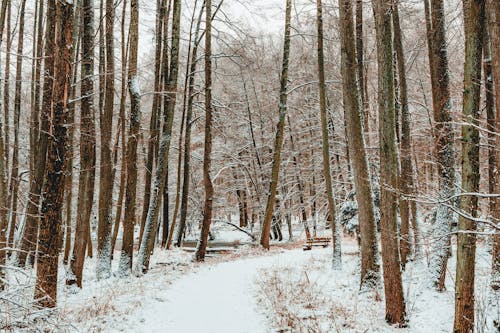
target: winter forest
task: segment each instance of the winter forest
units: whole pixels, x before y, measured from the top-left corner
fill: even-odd
[[[500,333],[500,0],[0,0],[0,332],[417,332]]]

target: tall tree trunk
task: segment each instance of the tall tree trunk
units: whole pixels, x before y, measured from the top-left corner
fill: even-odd
[[[4,250],[7,244],[6,240],[7,224],[7,213],[6,209],[7,197],[6,171],[4,146],[1,119],[0,120],[0,291],[5,289],[5,279],[4,281],[5,273],[4,268],[6,260],[6,251]],[[2,42],[3,36],[7,4],[8,0],[3,0],[0,9],[0,46]],[[0,111],[1,109],[1,87],[0,85]],[[1,76],[1,61],[0,63],[0,78]]]
[[[400,25],[398,2],[394,0],[393,9],[394,45],[396,54],[397,70],[399,80],[399,102],[401,106],[401,139],[400,143],[401,147],[400,162],[401,166],[400,185],[401,195],[399,199],[399,203],[401,222],[400,235],[401,237],[400,248],[402,267],[404,268],[411,250],[410,232],[410,218],[414,236],[416,257],[420,257],[420,234],[418,228],[418,223],[416,213],[416,203],[407,199],[407,195],[412,195],[414,191],[414,181],[412,157],[411,146],[411,135],[407,80],[406,75],[406,67],[402,39],[402,33]]]
[[[7,31],[6,38],[6,47],[4,84],[4,127],[5,138],[4,145],[4,150],[6,153],[5,158],[6,168],[10,167],[9,166],[10,138],[10,125],[9,121],[10,109],[10,69],[11,65],[12,31],[11,25],[12,17],[12,1],[7,1],[7,18],[6,27]],[[8,197],[8,202],[10,205],[10,197],[11,193],[9,190]],[[9,206],[7,209],[11,208]],[[6,171],[8,176],[8,172]]]
[[[323,169],[323,174],[325,179],[328,202],[328,215],[331,222],[332,235],[333,239],[333,256],[332,263],[334,267],[339,268],[341,267],[341,252],[340,227],[335,214],[335,204],[333,194],[330,164],[329,141],[328,136],[326,94],[325,74],[324,65],[323,34],[322,0],[317,0],[317,27],[318,35],[317,39],[318,65],[319,89],[319,97],[321,121],[322,137]],[[354,48],[354,43],[353,46],[352,53],[353,59],[355,59]],[[355,79],[355,68],[354,68],[353,76]]]
[[[24,35],[25,19],[24,21],[26,0],[21,0],[19,12],[19,25],[16,64],[16,76],[14,102],[14,137],[11,174],[10,179],[10,188],[11,202],[9,202],[11,209],[11,215],[10,228],[12,234],[16,226],[17,222],[18,196],[19,188],[19,124],[21,109],[22,80],[23,58]]]
[[[358,81],[359,94],[361,98],[363,128],[365,136],[365,140],[369,146],[369,103],[367,93],[365,72],[364,49],[363,22],[363,0],[356,0],[356,7],[355,36],[356,58],[357,60],[356,65],[356,69]]]
[[[125,32],[127,7],[128,7],[127,1],[124,0],[122,4],[121,37],[121,88],[119,112],[119,122],[115,144],[113,150],[113,161],[114,165],[113,172],[113,180],[118,163],[118,147],[121,140],[121,160],[119,190],[114,224],[113,225],[113,229],[111,243],[111,259],[113,259],[115,247],[122,219],[124,209],[124,202],[126,182],[127,172],[127,164],[126,145],[125,141],[126,137],[126,117],[127,83],[127,63],[129,48],[130,30],[127,35]]]
[[[157,228],[157,222],[159,213],[160,195],[162,195],[165,186],[167,174],[167,167],[168,163],[174,114],[177,95],[177,87],[179,63],[180,20],[181,16],[181,0],[174,0],[173,5],[172,40],[170,68],[166,86],[166,94],[164,104],[164,121],[160,143],[157,166],[155,173],[153,189],[143,233],[137,260],[136,271],[141,272],[147,271],[149,264],[149,258],[153,249]]]
[[[386,321],[391,324],[396,324],[401,327],[405,325],[406,321],[405,305],[403,293],[400,263],[397,224],[397,196],[394,190],[398,188],[398,180],[397,153],[395,141],[395,121],[393,55],[391,0],[373,0],[376,28],[378,71],[378,97],[379,119],[380,153],[380,186],[381,190],[380,205],[381,220],[380,220],[384,285],[386,304]]]
[[[212,126],[213,122],[212,99],[212,15],[211,0],[205,0],[205,55],[204,53],[205,62],[205,140],[203,160],[203,181],[205,193],[205,197],[201,233],[197,246],[195,257],[196,261],[204,261],[208,242],[208,238],[212,219],[213,201],[214,190],[210,174],[212,145]]]
[[[66,162],[65,171],[66,169],[65,184],[65,223],[65,230],[64,253],[63,261],[64,265],[68,265],[69,254],[71,250],[72,221],[73,203],[73,171],[74,147],[75,117],[76,102],[75,100],[77,88],[78,66],[73,66],[73,71],[71,79],[71,87],[68,120],[68,137],[66,143],[67,147]],[[72,53],[73,64],[78,63],[80,59],[79,56],[81,40],[80,15],[81,15],[81,2],[75,2],[74,13],[72,26],[76,28],[73,33],[73,55]]]
[[[481,65],[483,45],[483,31],[485,16],[485,0],[463,0],[464,18],[465,42],[464,84],[463,97],[463,120],[471,124],[462,126],[462,191],[471,193],[479,191],[479,147],[480,141],[478,128],[480,115],[480,97]],[[478,202],[478,197],[474,195],[460,196],[460,211],[471,218],[460,215],[458,224],[457,245],[457,261],[455,285],[455,308],[454,333],[466,333],[474,331],[475,304],[474,299],[476,236],[475,232],[477,228],[476,222],[471,220],[477,216]]]
[[[54,80],[54,61],[55,39],[55,16],[56,6],[54,0],[49,0],[47,5],[46,22],[44,56],[43,93],[40,117],[40,128],[37,146],[38,148],[35,153],[35,163],[34,167],[35,173],[32,178],[30,185],[28,202],[27,215],[25,226],[21,240],[21,249],[19,253],[18,262],[19,266],[24,267],[29,254],[30,256],[30,263],[34,264],[34,256],[33,252],[36,246],[39,220],[39,210],[46,165],[46,159],[49,139],[49,135],[52,104],[52,95]]]
[[[356,71],[354,29],[351,1],[347,0],[339,0],[339,13],[341,48],[341,62],[343,85],[343,98],[346,118],[348,142],[354,174],[354,179],[356,194],[359,210],[359,221],[361,241],[361,287],[374,287],[380,282],[380,270],[378,262],[378,252],[375,217],[374,215],[371,185],[363,135],[359,90],[356,80]]]
[[[500,134],[499,136],[500,128],[500,50],[496,46],[500,45],[500,2],[493,0],[487,0],[487,6],[489,34],[490,35],[492,67],[496,116],[496,144],[493,145],[496,147],[496,156],[495,160],[496,168],[494,193],[500,193],[500,148]],[[500,233],[497,231],[493,237],[492,272],[491,287],[495,290],[500,290]],[[500,197],[496,196],[494,207],[491,214],[496,221],[497,225],[500,225]]]
[[[112,216],[111,212],[112,208],[113,179],[112,142],[112,132],[114,101],[114,26],[115,7],[113,0],[106,0],[106,25],[105,34],[106,56],[106,75],[104,108],[101,117],[100,121],[101,137],[99,195],[98,239],[97,278],[102,279],[108,278],[111,273],[111,236]]]
[[[448,200],[454,193],[455,171],[454,167],[455,161],[454,134],[452,124],[448,61],[445,30],[445,20],[443,0],[430,0],[430,9],[427,3],[426,20],[432,90],[434,117],[435,126],[434,130],[437,159],[440,178],[440,200]],[[434,244],[430,267],[433,282],[437,290],[443,290],[445,280],[450,240],[450,229],[453,216],[452,209],[445,205],[439,205],[437,209],[434,234]]]
[[[123,237],[122,252],[120,259],[120,273],[125,275],[129,274],[132,267],[132,263],[134,236],[134,228],[136,217],[136,201],[137,179],[137,146],[140,127],[140,120],[141,116],[140,109],[140,101],[141,97],[137,69],[138,48],[139,34],[138,36],[139,13],[139,7],[138,0],[131,0],[130,5],[130,11],[131,15],[130,24],[130,52],[128,76],[129,91],[131,104],[130,123],[130,128],[127,146],[127,174],[125,208]]]
[[[162,240],[162,247],[170,248],[179,210],[181,193],[181,174],[183,157],[183,152],[182,148],[184,128],[186,127],[186,121],[187,105],[189,89],[190,69],[191,65],[190,64],[191,58],[192,38],[193,24],[194,24],[198,1],[195,0],[192,13],[189,31],[188,50],[187,49],[188,60],[186,66],[184,85],[183,102],[181,122],[178,143],[178,152],[176,182],[176,190],[174,208],[170,230],[166,230],[164,221]],[[202,6],[201,14],[203,11],[203,4]]]
[[[160,92],[162,84],[161,76],[162,58],[162,41],[163,23],[165,15],[166,5],[166,0],[157,0],[157,11],[155,37],[155,69],[154,94],[153,98],[150,122],[150,131],[148,143],[146,163],[143,206],[140,223],[142,230],[145,223],[149,206],[151,193],[151,180],[153,172],[155,152],[157,146],[156,144],[158,140],[158,132],[157,123],[161,108],[161,97]]]
[[[37,274],[35,290],[35,300],[41,307],[55,307],[57,302],[57,287],[58,259],[62,238],[61,240],[62,209],[64,193],[64,168],[65,162],[68,109],[67,109],[70,86],[72,59],[72,37],[73,3],[68,1],[58,1],[56,7],[56,49],[49,49],[49,53],[55,53],[55,74],[52,98],[52,113],[46,173],[46,181],[44,187],[44,194],[41,210],[42,214],[38,246],[39,251],[37,265]],[[49,0],[49,10],[51,5]]]
[[[260,243],[265,249],[269,249],[270,233],[271,225],[274,213],[274,209],[281,162],[281,153],[283,144],[285,119],[287,108],[287,88],[290,46],[291,12],[292,5],[291,0],[286,0],[285,28],[281,78],[280,87],[279,118],[276,131],[276,136],[273,156],[272,171],[264,219],[261,228],[261,236]]]
[[[183,178],[183,186],[181,199],[180,216],[179,226],[177,230],[175,246],[180,247],[182,243],[183,236],[186,224],[188,205],[189,194],[190,172],[191,144],[191,138],[192,118],[194,98],[195,78],[197,67],[197,57],[199,44],[201,40],[199,37],[202,18],[205,6],[203,4],[200,10],[194,37],[193,41],[194,45],[190,57],[190,66],[188,88],[188,97],[186,115],[186,124],[184,144]]]
[[[96,157],[94,97],[94,0],[83,0],[82,26],[81,75],[81,105],[80,162],[80,168],[77,209],[78,213],[77,216],[74,245],[70,263],[70,272],[66,282],[69,286],[76,283],[81,289],[82,285],[82,275],[87,245],[89,239],[88,234],[89,227],[94,195]]]

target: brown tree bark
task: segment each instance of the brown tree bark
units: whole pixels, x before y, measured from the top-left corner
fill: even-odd
[[[292,5],[291,0],[286,0],[285,28],[284,37],[284,42],[280,88],[279,113],[279,118],[277,126],[273,157],[271,177],[264,219],[262,223],[260,243],[265,249],[269,249],[270,234],[272,219],[273,219],[279,173],[281,162],[281,154],[284,137],[284,132],[285,118],[287,110],[287,88],[290,46],[291,14],[291,9]]]
[[[179,247],[181,246],[186,224],[188,205],[190,182],[191,141],[191,133],[192,123],[193,105],[195,96],[194,92],[195,86],[195,76],[197,69],[197,57],[199,44],[201,40],[199,36],[203,13],[205,6],[201,6],[194,37],[194,43],[189,62],[190,66],[188,86],[188,97],[186,113],[186,125],[184,143],[183,179],[183,184],[181,200],[180,215],[179,226],[177,230],[175,246]],[[173,234],[171,231],[171,238]]]
[[[394,44],[397,66],[397,74],[399,85],[399,94],[398,98],[401,106],[401,123],[400,154],[401,174],[399,179],[401,194],[399,200],[399,205],[401,221],[400,234],[401,239],[400,246],[401,262],[404,269],[411,250],[410,229],[412,226],[414,238],[416,257],[420,257],[420,234],[418,229],[418,225],[416,207],[416,203],[407,199],[408,195],[413,195],[414,189],[414,173],[412,160],[410,119],[408,97],[408,91],[405,59],[402,40],[402,33],[400,25],[398,2],[394,0],[393,10]]]
[[[319,89],[319,97],[321,124],[322,140],[323,174],[326,184],[326,189],[328,201],[328,217],[331,222],[331,226],[333,242],[333,252],[332,265],[336,268],[341,268],[341,251],[340,228],[335,213],[335,204],[333,192],[330,165],[329,140],[328,136],[326,94],[323,41],[323,27],[322,4],[321,0],[317,0],[317,30],[318,34],[317,41],[318,65]],[[353,45],[352,53],[353,59],[355,59],[354,44]],[[354,39],[354,34],[351,35]]]
[[[155,241],[161,196],[165,187],[167,167],[169,158],[169,153],[177,93],[177,87],[179,64],[180,19],[181,17],[181,0],[174,0],[173,5],[172,40],[169,75],[166,81],[166,92],[164,104],[164,121],[160,143],[157,166],[154,179],[154,184],[151,195],[148,212],[141,240],[136,267],[136,272],[146,272],[149,266],[149,259],[154,246]]]
[[[55,75],[52,98],[52,112],[45,184],[41,211],[42,215],[40,229],[38,247],[37,275],[34,300],[42,307],[55,307],[57,302],[57,286],[58,260],[61,243],[62,210],[64,191],[64,169],[65,161],[68,112],[67,108],[70,86],[72,59],[72,38],[73,2],[60,1],[55,5],[56,12],[55,16],[56,24],[56,48],[48,51],[55,54]],[[51,5],[49,1],[49,10]]]
[[[130,128],[127,146],[127,175],[126,188],[125,211],[123,226],[124,227],[123,236],[122,253],[120,259],[120,274],[129,275],[132,267],[133,248],[134,238],[134,228],[136,217],[136,201],[137,179],[137,146],[140,127],[140,119],[141,115],[140,108],[140,102],[141,96],[138,78],[137,64],[139,35],[138,29],[139,19],[139,7],[138,0],[131,0],[130,5],[130,11],[131,15],[130,24],[130,52],[128,76],[129,91],[131,104],[130,123]]]
[[[383,271],[386,306],[386,321],[391,324],[396,324],[401,327],[406,324],[406,318],[405,303],[403,294],[399,251],[397,221],[397,196],[394,190],[398,188],[398,179],[397,154],[395,140],[394,70],[392,30],[391,0],[373,0],[376,27],[378,74],[378,97],[379,119],[380,153],[380,186],[381,190],[380,207],[381,217],[380,221]]]
[[[494,87],[494,97],[496,113],[496,142],[494,145],[496,148],[496,156],[495,160],[496,168],[494,193],[500,193],[500,148],[500,134],[499,136],[500,128],[500,50],[496,46],[500,45],[500,2],[493,0],[487,0],[487,8],[489,33],[491,46],[493,83]],[[495,290],[500,290],[500,233],[497,231],[493,237],[492,271],[491,287]],[[496,221],[497,225],[500,225],[500,197],[496,197],[494,207],[491,214]]]
[[[204,261],[206,252],[206,248],[208,244],[208,238],[212,219],[213,201],[214,190],[210,174],[212,145],[212,126],[213,122],[212,99],[212,15],[211,0],[205,0],[205,55],[204,53],[205,64],[205,140],[203,160],[203,180],[205,196],[203,215],[203,220],[199,239],[195,255],[196,262]]]
[[[430,7],[426,0],[426,21],[433,103],[434,121],[435,151],[437,158],[440,186],[441,190],[439,195],[441,200],[448,200],[454,193],[455,171],[455,157],[454,136],[451,113],[451,99],[450,95],[448,59],[446,42],[444,4],[442,0],[430,0]],[[445,280],[450,240],[450,231],[453,214],[452,209],[444,205],[439,205],[437,209],[431,262],[430,267],[433,282],[437,290],[443,290]]]
[[[70,263],[71,274],[67,277],[66,284],[71,285],[76,283],[78,287],[82,288],[82,275],[87,245],[89,240],[88,233],[92,208],[93,204],[96,160],[95,126],[94,93],[94,0],[83,0],[82,9],[82,24],[81,75],[81,116],[80,151],[81,164],[79,178],[77,209],[78,213],[77,216],[74,245]]]
[[[5,289],[5,272],[4,268],[6,260],[6,253],[5,248],[7,245],[6,232],[7,234],[7,210],[6,212],[7,204],[7,187],[6,176],[5,155],[2,129],[3,129],[0,118],[0,291]],[[8,0],[3,0],[0,9],[0,45],[2,44],[7,5]],[[1,85],[0,87],[0,104],[1,102]],[[1,65],[0,67],[0,77],[1,75]]]
[[[481,81],[481,65],[483,45],[483,31],[485,16],[485,0],[463,0],[464,18],[465,42],[464,84],[463,97],[463,120],[471,124],[462,126],[462,192],[479,192],[479,146],[480,142],[478,129],[480,114],[480,87],[477,83]],[[457,261],[455,285],[455,308],[454,333],[466,333],[474,331],[474,319],[475,313],[474,290],[475,268],[476,236],[475,232],[477,228],[476,222],[462,215],[459,216],[457,241]],[[461,212],[472,218],[477,217],[478,197],[474,195],[460,196],[460,208]]]
[[[154,93],[152,105],[149,131],[149,137],[147,151],[144,192],[143,207],[140,222],[141,230],[143,230],[146,219],[150,201],[151,191],[151,183],[158,139],[158,130],[157,123],[161,108],[162,101],[160,93],[162,82],[161,78],[162,58],[163,23],[165,15],[166,5],[166,0],[157,0],[157,11],[155,37],[155,67],[154,71],[155,75],[154,89]],[[141,232],[140,239],[142,239],[142,232]]]
[[[353,15],[351,2],[347,0],[339,0],[339,16],[341,47],[341,63],[343,86],[343,100],[346,118],[348,142],[354,174],[354,181],[359,211],[359,222],[361,241],[361,287],[374,287],[380,282],[380,268],[378,262],[378,250],[376,228],[368,163],[366,156],[362,125],[359,89],[356,79],[356,70]]]
[[[14,139],[13,146],[12,163],[10,177],[10,194],[11,202],[9,202],[11,208],[10,221],[10,233],[11,243],[14,235],[13,233],[15,229],[17,222],[18,197],[19,187],[19,124],[21,109],[22,78],[23,62],[23,56],[25,17],[25,12],[26,0],[22,0],[20,4],[19,13],[17,54],[16,61],[16,77],[14,99]]]
[[[111,250],[112,204],[113,182],[112,140],[114,101],[114,28],[115,7],[113,0],[106,0],[105,32],[106,66],[106,75],[104,108],[100,118],[101,141],[100,160],[99,201],[98,228],[98,250],[97,279],[103,279],[108,278],[111,273]]]
[[[56,10],[55,1],[49,0],[47,5],[46,22],[44,56],[43,94],[40,118],[40,128],[35,158],[34,175],[31,180],[29,192],[27,215],[25,226],[21,240],[21,249],[19,253],[18,262],[19,266],[24,267],[29,254],[30,262],[33,266],[34,260],[34,256],[33,252],[36,246],[39,220],[39,204],[43,186],[49,137],[50,122],[52,103],[52,97],[54,78],[55,24],[56,21],[54,16]]]

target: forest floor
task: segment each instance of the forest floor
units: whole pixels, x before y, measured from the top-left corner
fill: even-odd
[[[169,332],[180,333],[203,332],[209,333],[240,332],[256,333],[273,332],[450,332],[453,324],[454,304],[454,282],[455,260],[451,257],[448,269],[446,291],[438,294],[429,287],[426,263],[429,253],[425,251],[422,259],[409,263],[403,277],[409,323],[406,329],[397,329],[389,326],[384,322],[385,308],[383,290],[360,293],[357,244],[353,238],[345,237],[342,242],[343,264],[341,271],[331,269],[331,247],[302,251],[300,241],[273,245],[270,251],[265,251],[256,246],[246,245],[228,253],[209,258],[201,264],[192,262],[193,254],[177,249],[167,251],[158,249],[152,257],[150,272],[140,277],[122,278],[115,276],[103,281],[95,280],[95,259],[88,259],[85,268],[83,289],[67,288],[61,279],[59,291],[59,307],[51,312],[37,311],[30,307],[33,291],[34,272],[28,270],[10,276],[19,287],[0,297],[0,320],[8,332],[43,332],[47,329],[54,332]],[[492,294],[488,286],[491,260],[487,245],[479,242],[477,256],[476,303],[477,333],[496,332],[492,324],[494,320],[500,320],[500,298]],[[66,275],[61,267],[60,278]]]

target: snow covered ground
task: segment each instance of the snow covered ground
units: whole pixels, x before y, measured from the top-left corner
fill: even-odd
[[[30,305],[34,273],[28,270],[11,276],[20,287],[0,296],[0,323],[14,332],[42,332],[46,329],[55,332],[169,332],[181,333],[202,332],[243,332],[254,333],[277,332],[402,332],[407,333],[450,332],[453,324],[454,300],[454,258],[450,259],[446,291],[438,294],[428,285],[428,272],[424,258],[419,262],[410,263],[404,275],[404,286],[409,324],[405,329],[392,328],[385,323],[383,291],[358,293],[359,282],[357,245],[354,239],[343,238],[343,269],[338,271],[331,269],[331,248],[302,251],[300,242],[275,246],[268,252],[253,246],[242,246],[236,251],[209,259],[203,264],[192,263],[192,254],[179,250],[167,251],[159,250],[153,255],[150,272],[142,277],[112,278],[102,281],[95,280],[95,259],[90,259],[85,268],[83,290],[67,288],[62,279],[59,290],[59,308],[51,312],[35,311]],[[492,294],[488,286],[491,258],[485,243],[479,243],[477,262],[476,306],[478,326],[477,333],[495,332],[492,320],[500,320],[500,299]],[[232,237],[231,232],[221,233],[224,239]],[[63,267],[59,277],[65,277]]]

